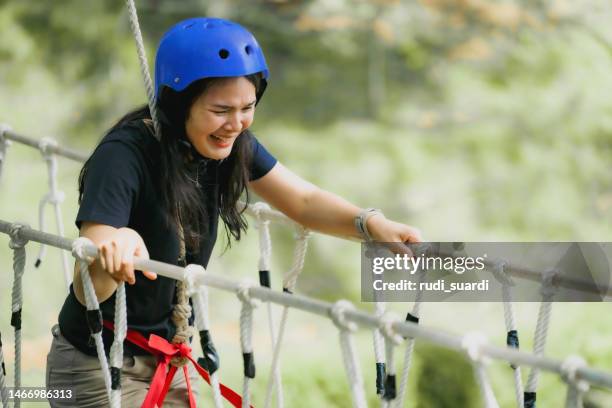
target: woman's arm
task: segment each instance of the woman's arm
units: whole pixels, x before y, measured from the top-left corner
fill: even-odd
[[[250,183],[250,188],[265,200],[292,219],[308,228],[328,234],[349,237],[362,238],[355,228],[354,221],[361,209],[336,195],[321,189],[299,177],[278,162],[265,176]],[[368,218],[367,227],[374,240],[382,242],[421,242],[420,232],[415,228],[386,219],[382,214],[377,214]]]
[[[106,225],[88,222],[83,222],[80,229],[80,236],[90,239],[98,248],[100,257],[91,264],[89,268],[90,274],[98,300],[102,302],[112,295],[121,281],[125,281],[131,284],[135,284],[134,265],[134,257],[149,259],[149,255],[143,240],[137,232],[128,228],[116,228]],[[85,301],[79,269],[75,264],[73,287],[76,297],[81,304],[85,305]],[[156,274],[149,272],[143,272],[148,279],[156,279]]]

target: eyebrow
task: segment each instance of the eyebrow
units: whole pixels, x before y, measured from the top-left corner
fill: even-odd
[[[230,109],[234,108],[234,106],[219,104],[213,104],[212,107],[223,109]],[[255,101],[253,101],[244,106],[245,108],[253,105],[257,102]]]

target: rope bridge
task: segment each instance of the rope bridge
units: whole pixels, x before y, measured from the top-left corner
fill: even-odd
[[[499,406],[485,368],[490,359],[508,361],[514,372],[516,402],[518,407],[534,407],[540,370],[558,374],[567,384],[566,407],[581,407],[583,394],[593,385],[612,388],[612,373],[589,368],[583,359],[572,355],[561,362],[544,356],[552,303],[554,273],[541,274],[543,294],[534,337],[534,353],[520,352],[512,300],[512,277],[530,278],[526,272],[504,262],[495,262],[488,266],[492,274],[504,284],[504,316],[507,332],[507,347],[498,347],[487,343],[486,338],[477,332],[458,336],[419,325],[421,297],[419,292],[411,310],[403,320],[385,310],[384,302],[376,302],[375,314],[362,311],[346,300],[330,303],[293,293],[303,267],[310,232],[262,202],[246,207],[247,213],[255,219],[260,241],[259,286],[248,280],[237,281],[209,273],[200,265],[189,265],[184,268],[151,260],[135,259],[135,269],[152,271],[180,282],[184,297],[176,307],[192,302],[203,355],[198,361],[205,370],[212,387],[215,407],[223,406],[222,398],[228,395],[219,380],[218,359],[210,331],[208,299],[208,287],[235,293],[242,305],[240,316],[240,334],[244,365],[243,397],[232,402],[236,406],[250,407],[250,382],[255,376],[252,339],[253,310],[260,301],[266,302],[273,355],[264,406],[270,407],[275,392],[277,406],[283,406],[280,355],[289,309],[299,309],[331,320],[338,329],[339,340],[353,407],[367,407],[362,373],[353,336],[358,329],[372,331],[376,366],[376,389],[383,407],[404,407],[415,340],[419,339],[465,353],[473,365],[474,374],[486,408]],[[71,252],[79,266],[84,288],[91,332],[97,347],[110,405],[118,408],[121,403],[120,383],[124,340],[128,334],[125,304],[125,288],[122,283],[117,290],[114,323],[115,337],[110,354],[110,367],[105,355],[101,334],[103,325],[95,292],[89,276],[88,265],[98,254],[96,247],[85,238],[69,239],[30,228],[26,225],[0,220],[0,231],[10,237],[9,245],[14,254],[13,262],[14,274],[11,323],[15,333],[15,354],[14,385],[17,390],[21,387],[21,315],[23,296],[21,283],[26,263],[26,246],[30,241]],[[292,267],[283,277],[283,292],[270,290],[271,222],[296,228],[296,241]],[[60,146],[49,138],[39,142],[13,132],[5,125],[0,127],[0,176],[10,140],[38,148],[47,161],[63,156],[76,161],[84,161],[86,156]],[[44,203],[51,202],[58,209],[60,200],[47,198],[61,196],[56,183],[57,164],[48,167],[50,192],[43,197]],[[0,395],[4,407],[8,406],[7,382],[0,340]],[[404,347],[404,363],[398,392],[396,388],[396,371],[394,355],[397,347]],[[282,318],[277,326],[272,319],[273,304],[283,307]],[[531,368],[526,385],[522,383],[521,365]],[[185,351],[180,356],[184,360],[189,353]],[[14,405],[20,406],[17,398]]]

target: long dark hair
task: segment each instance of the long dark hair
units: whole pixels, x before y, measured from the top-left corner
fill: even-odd
[[[161,127],[161,158],[159,191],[167,224],[177,230],[182,225],[186,248],[192,252],[197,252],[201,236],[207,232],[208,225],[205,221],[208,217],[206,205],[202,190],[194,181],[191,174],[194,164],[191,160],[194,151],[186,136],[185,125],[192,103],[213,84],[224,80],[224,78],[205,78],[193,83],[181,92],[176,92],[169,88],[163,88],[158,103],[158,110]],[[240,240],[242,232],[247,230],[247,222],[243,215],[244,209],[237,209],[237,202],[244,192],[247,204],[249,200],[247,185],[249,179],[252,156],[252,134],[246,129],[235,141],[230,155],[219,164],[218,171],[219,194],[218,199],[219,214],[224,223],[228,247],[231,246],[231,239]],[[152,119],[149,108],[146,104],[126,114],[108,130],[108,134],[134,121]],[[83,196],[85,179],[89,163],[89,158],[81,170],[79,177],[79,205]],[[262,83],[260,74],[244,76],[255,86],[257,95],[261,94]]]

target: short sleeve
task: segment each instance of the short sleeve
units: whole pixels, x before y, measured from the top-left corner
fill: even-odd
[[[254,181],[266,175],[274,166],[277,162],[277,159],[261,144],[259,142],[256,137],[252,134],[252,139],[253,147],[252,151],[253,153],[253,158],[250,171],[250,181]]]
[[[142,177],[142,166],[137,153],[125,144],[118,141],[109,141],[98,146],[89,161],[87,171],[85,175],[82,199],[75,223],[79,229],[82,221],[94,222],[120,228],[128,225],[132,208],[137,199]]]

